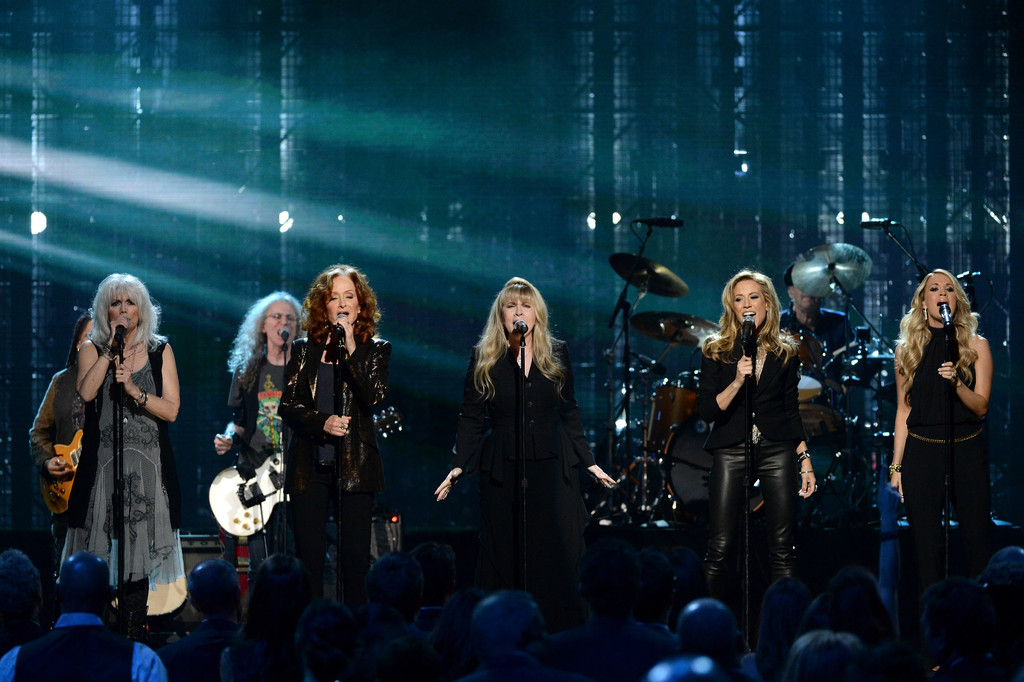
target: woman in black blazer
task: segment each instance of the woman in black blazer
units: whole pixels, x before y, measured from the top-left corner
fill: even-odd
[[[792,536],[798,496],[806,498],[815,492],[816,484],[798,407],[799,347],[793,338],[779,332],[780,303],[771,280],[760,272],[741,270],[728,281],[722,293],[723,312],[719,324],[719,331],[704,343],[697,404],[700,415],[712,427],[704,446],[713,456],[710,484],[709,542],[704,565],[711,595],[722,600],[731,593],[727,560],[734,555],[746,502],[743,480],[745,465],[745,440],[750,436],[751,482],[759,479],[765,506],[772,581],[794,575],[796,554]],[[753,326],[746,353],[741,343],[743,315],[752,315]],[[751,433],[747,433],[745,382],[752,382]]]
[[[386,398],[391,343],[373,336],[380,317],[375,295],[361,271],[349,265],[332,265],[315,279],[303,302],[303,326],[309,338],[295,340],[279,409],[283,420],[294,432],[287,461],[286,490],[290,495],[296,554],[310,573],[314,595],[322,596],[327,506],[332,500],[342,521],[339,555],[343,594],[336,597],[355,611],[367,601],[365,581],[370,565],[371,520],[373,494],[384,490],[383,468],[373,423],[373,409]],[[335,411],[335,367],[341,376],[340,410]],[[340,500],[336,472],[340,470],[341,483]],[[337,334],[340,329],[343,338],[340,350]],[[340,446],[340,467],[334,463]]]

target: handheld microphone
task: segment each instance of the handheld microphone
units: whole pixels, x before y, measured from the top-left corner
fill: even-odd
[[[517,320],[513,326],[513,332],[517,334],[525,335],[529,330],[528,326],[526,322],[522,320]]]
[[[290,331],[285,327],[280,329],[278,333],[284,343],[288,343],[287,342],[290,336]]]
[[[939,313],[945,328],[949,329],[953,325],[951,309],[947,302],[939,302]]]
[[[123,346],[123,341],[126,331],[126,327],[122,326],[118,326],[115,330],[114,335],[114,341],[118,344]]]
[[[755,326],[754,313],[746,311],[743,315],[740,332],[740,342],[745,355],[753,355],[750,351],[751,342],[754,336]]]

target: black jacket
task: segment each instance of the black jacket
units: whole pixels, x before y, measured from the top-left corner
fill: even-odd
[[[342,401],[350,417],[349,434],[342,438],[342,469],[343,489],[348,492],[380,492],[384,490],[383,467],[375,433],[372,410],[385,399],[391,346],[386,340],[373,338],[370,343],[358,345],[352,355],[342,360],[341,370],[345,385]],[[324,431],[324,426],[330,414],[316,411],[317,376],[325,343],[315,344],[304,338],[295,340],[286,374],[286,384],[279,409],[282,418],[293,431],[287,474],[287,489],[289,493],[302,493],[307,488],[315,470],[317,447],[334,441]]]
[[[795,355],[784,364],[781,358],[769,353],[766,358],[760,379],[756,381],[752,403],[755,423],[766,441],[791,441],[795,444],[806,439],[798,406],[799,356]],[[713,426],[704,445],[705,450],[742,445],[746,436],[746,425],[744,413],[745,389],[741,389],[724,411],[718,405],[716,398],[736,377],[736,362],[742,356],[738,344],[731,357],[732,362],[717,361],[703,355],[702,360],[697,405],[700,417]]]

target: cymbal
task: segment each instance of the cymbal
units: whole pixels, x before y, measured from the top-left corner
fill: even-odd
[[[706,338],[718,330],[717,325],[707,320],[692,315],[670,312],[645,312],[634,315],[631,319],[631,326],[641,334],[661,341],[686,346],[700,346]]]
[[[631,285],[644,289],[652,294],[670,297],[678,297],[685,296],[689,290],[685,282],[666,267],[645,258],[626,253],[615,253],[610,256],[609,262],[618,275],[624,279],[631,276],[629,272],[633,271],[632,277],[628,280]]]
[[[815,247],[798,256],[793,266],[792,273],[793,284],[804,293],[817,298],[827,297],[833,293],[833,280],[847,292],[858,287],[869,277],[872,267],[872,259],[864,250],[854,245],[843,243],[834,243]]]

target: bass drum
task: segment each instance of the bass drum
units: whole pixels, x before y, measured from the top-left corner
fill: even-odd
[[[671,495],[671,510],[676,521],[680,523],[697,522],[706,523],[709,515],[709,480],[713,457],[703,447],[710,426],[696,414],[684,423],[673,429],[665,451],[664,463],[669,469],[669,491]],[[750,498],[750,509],[753,513],[762,509],[763,503],[758,481],[753,482]]]

